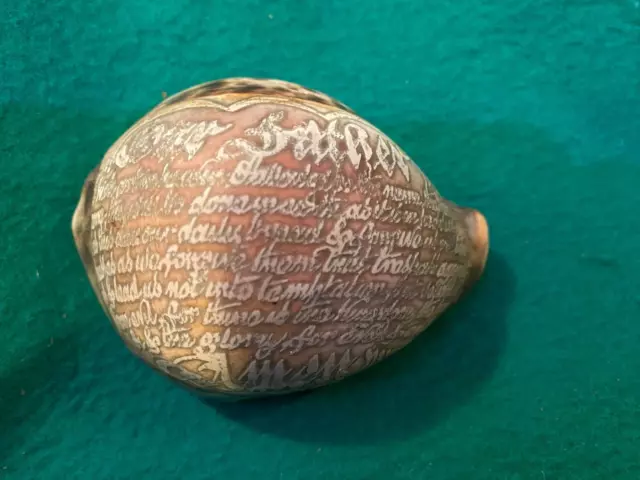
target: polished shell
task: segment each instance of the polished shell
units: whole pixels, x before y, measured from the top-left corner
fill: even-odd
[[[309,389],[332,383],[371,366],[410,342],[476,281],[483,270],[488,250],[487,224],[479,212],[458,207],[440,196],[432,184],[396,143],[348,108],[324,94],[288,82],[239,78],[207,83],[170,97],[144,116],[118,139],[86,180],[73,220],[74,238],[94,291],[117,332],[136,355],[180,384],[208,395],[241,398]]]

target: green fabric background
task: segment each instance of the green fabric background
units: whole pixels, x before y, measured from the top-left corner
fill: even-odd
[[[363,480],[367,479],[580,480],[640,479],[640,255],[640,7],[637,0],[604,0],[312,1],[96,0],[2,0],[0,94],[0,267],[0,479]],[[447,198],[482,209],[491,224],[492,253],[484,279],[472,293],[404,351],[361,376],[313,394],[262,403],[212,408],[153,373],[124,348],[93,296],[72,243],[69,221],[84,178],[114,140],[162,97],[206,80],[239,75],[281,78],[319,89],[345,102],[396,140],[415,160]]]

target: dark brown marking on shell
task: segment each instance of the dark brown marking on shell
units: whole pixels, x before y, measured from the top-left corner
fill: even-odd
[[[187,100],[227,94],[244,94],[249,93],[267,96],[284,96],[290,98],[298,99],[341,109],[351,113],[356,113],[343,103],[316,90],[285,82],[277,82],[266,79],[241,78],[243,79],[228,79],[211,81],[184,91],[166,99],[161,105],[173,105]]]

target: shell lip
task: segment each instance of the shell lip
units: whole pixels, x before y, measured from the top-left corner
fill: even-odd
[[[90,248],[91,244],[90,238],[91,234],[91,216],[93,205],[93,199],[96,179],[99,170],[96,166],[88,175],[83,185],[77,205],[73,213],[71,221],[71,228],[72,234],[76,248],[86,272],[90,284],[103,310],[108,314],[108,310],[105,302],[100,293],[96,272]]]

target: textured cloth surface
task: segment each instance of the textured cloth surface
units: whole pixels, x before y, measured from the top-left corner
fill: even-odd
[[[640,295],[638,243],[640,236],[640,7],[636,0],[567,1],[465,0],[454,2],[379,0],[374,2],[135,0],[2,0],[0,34],[0,217],[3,223],[0,238],[0,478],[49,480],[176,479],[364,480],[369,479],[579,480],[640,478]],[[333,95],[386,132],[410,154],[446,198],[481,209],[490,222],[492,251],[485,277],[473,292],[405,350],[362,375],[331,388],[285,400],[213,408],[167,382],[130,355],[99,309],[72,243],[70,220],[83,180],[115,139],[162,97],[206,80],[240,75],[278,78],[297,82]]]

